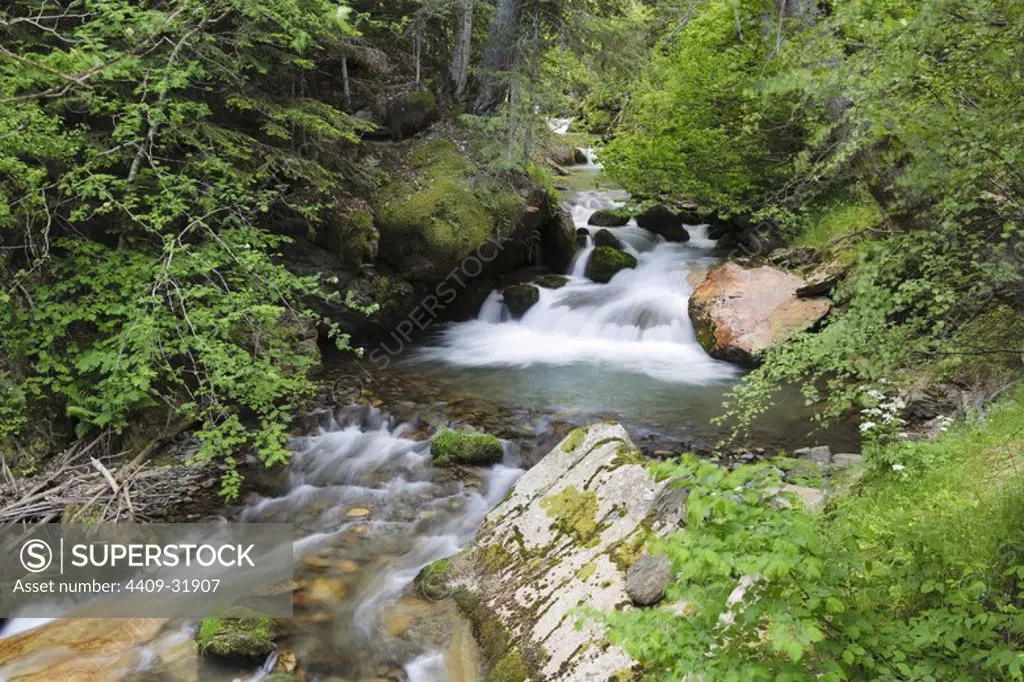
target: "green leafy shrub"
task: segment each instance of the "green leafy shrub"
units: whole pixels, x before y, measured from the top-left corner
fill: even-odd
[[[789,505],[774,504],[781,484],[770,464],[727,470],[691,458],[660,470],[688,488],[688,528],[653,544],[670,557],[677,575],[668,597],[689,602],[684,616],[664,608],[606,614],[613,638],[644,664],[646,680],[677,680],[687,674],[715,680],[1024,680],[1024,613],[1018,585],[1024,574],[1024,480],[1018,472],[1024,450],[1024,392],[1019,391],[982,423],[967,423],[950,430],[939,441],[889,444],[886,459],[907,464],[873,472],[850,492],[834,499],[825,514],[810,513],[792,498]],[[746,591],[740,599],[730,597],[746,575]]]

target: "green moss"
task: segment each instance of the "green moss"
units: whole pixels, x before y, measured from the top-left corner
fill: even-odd
[[[609,553],[612,560],[624,575],[628,571],[631,566],[636,562],[643,553],[646,545],[645,539],[642,533],[638,533],[624,540],[616,545]]]
[[[394,264],[401,265],[407,257],[425,257],[446,262],[457,261],[468,256],[492,234],[497,226],[511,220],[522,201],[511,191],[486,182],[473,186],[471,179],[476,167],[461,154],[450,140],[434,139],[419,146],[410,153],[410,164],[414,172],[410,177],[396,181],[381,189],[375,209],[376,225],[381,234],[380,254]]]
[[[486,678],[486,682],[523,682],[530,677],[530,669],[519,650],[514,647],[500,659],[494,666]]]
[[[612,465],[617,468],[617,467],[629,464],[637,464],[644,465],[648,462],[639,449],[629,444],[624,443],[617,448],[615,458],[613,458]]]
[[[503,291],[504,301],[515,318],[520,318],[531,307],[539,300],[539,289],[535,286],[527,284],[520,284],[506,287]]]
[[[478,596],[465,589],[459,589],[453,596],[456,603],[460,610],[469,620],[473,626],[474,638],[480,649],[481,654],[486,664],[494,664],[504,655],[509,645],[509,637],[500,620],[483,603]]]
[[[500,440],[495,437],[485,433],[446,429],[436,435],[431,443],[431,450],[432,462],[438,466],[443,466],[460,463],[485,465],[499,462],[503,457],[504,449]]]
[[[437,106],[436,97],[433,92],[426,90],[421,90],[407,96],[406,100],[407,104],[417,107],[424,111],[433,113]]]
[[[195,640],[202,655],[213,655],[225,658],[248,659],[265,657],[273,648],[273,642],[276,632],[274,622],[268,618],[247,618],[237,619],[203,618]]]
[[[617,671],[610,676],[608,682],[633,682],[639,679],[632,669],[623,669],[618,671]]]
[[[597,566],[596,562],[592,561],[582,567],[577,573],[577,577],[580,581],[585,582],[595,573]]]
[[[596,541],[600,527],[597,517],[597,495],[592,491],[581,492],[573,486],[568,486],[555,495],[549,495],[541,500],[540,505],[553,521],[552,527],[560,533],[573,536],[586,547]]]
[[[565,452],[571,452],[578,448],[584,442],[587,432],[587,430],[583,428],[575,428],[567,436],[562,446],[562,450]]]
[[[482,552],[481,560],[486,571],[490,573],[498,572],[506,566],[512,561],[513,556],[503,545],[497,544],[493,544],[486,547]]]
[[[422,595],[433,600],[443,599],[451,594],[449,587],[452,567],[452,560],[449,556],[435,561],[423,568],[416,578],[415,583]]]
[[[562,275],[552,274],[547,274],[534,279],[532,283],[539,286],[550,289],[558,289],[565,285],[568,281],[568,277]]]
[[[601,283],[606,283],[619,271],[626,268],[635,268],[638,262],[632,255],[608,246],[600,246],[595,248],[588,261],[585,274],[591,280]]]

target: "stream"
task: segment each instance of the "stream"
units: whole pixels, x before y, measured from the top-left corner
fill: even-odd
[[[590,238],[569,269],[569,283],[558,289],[541,289],[539,301],[519,320],[512,319],[498,291],[491,294],[475,319],[448,325],[386,370],[367,376],[369,405],[342,406],[315,416],[305,434],[292,439],[294,454],[286,481],[249,498],[236,515],[242,522],[290,522],[295,524],[295,616],[279,646],[296,655],[309,680],[357,681],[470,682],[481,678],[471,631],[450,600],[428,601],[414,594],[410,584],[425,565],[454,553],[473,538],[489,509],[500,501],[524,469],[574,425],[601,420],[620,420],[648,449],[673,448],[695,440],[712,443],[722,431],[708,422],[741,373],[733,366],[710,358],[697,343],[687,312],[691,274],[707,269],[723,257],[702,226],[692,226],[688,243],[671,243],[631,223],[611,230],[638,261],[637,269],[621,271],[607,285],[590,282],[583,273],[592,248]],[[463,471],[431,467],[429,435],[443,425],[473,424],[507,440],[504,461],[494,467]],[[576,168],[561,196],[581,229],[596,210],[621,205],[629,197],[619,190],[598,188],[600,167],[592,163]],[[205,662],[193,674],[152,657],[141,657],[140,669],[160,680],[258,680],[266,676],[274,661],[244,677]],[[753,432],[760,443],[793,445],[806,429],[803,410],[795,404],[760,421]],[[0,637],[41,625],[28,619],[13,619]],[[330,371],[339,376],[355,370],[341,359]]]

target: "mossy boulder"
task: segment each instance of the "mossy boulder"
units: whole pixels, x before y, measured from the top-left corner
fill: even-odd
[[[274,639],[277,634],[274,622],[268,618],[247,618],[237,619],[203,618],[196,639],[199,651],[203,656],[210,655],[222,658],[240,660],[263,659],[274,649]]]
[[[547,274],[536,278],[531,282],[534,284],[541,287],[551,289],[557,289],[563,287],[568,281],[568,277],[563,275],[551,274]]]
[[[385,104],[383,115],[384,125],[393,139],[399,140],[410,136],[422,131],[438,117],[437,101],[434,93],[428,90],[418,90],[394,98]]]
[[[523,201],[518,194],[492,183],[472,181],[477,169],[471,161],[460,153],[453,142],[443,139],[433,139],[414,148],[408,156],[409,168],[400,178],[380,189],[375,210],[375,222],[380,233],[380,259],[413,280],[440,281],[495,233],[496,226],[513,222]]]
[[[585,273],[588,278],[598,283],[607,283],[618,272],[623,269],[636,267],[638,261],[632,255],[620,250],[606,246],[600,246],[595,248],[588,261]]]
[[[599,227],[619,227],[624,226],[629,222],[630,218],[629,213],[618,209],[601,209],[592,214],[588,220],[588,224]]]
[[[504,454],[504,448],[500,439],[485,433],[446,429],[436,435],[431,443],[431,455],[433,464],[437,466],[447,466],[455,464],[488,465],[500,462]]]
[[[504,302],[511,312],[514,318],[520,318],[531,307],[539,300],[539,288],[530,284],[520,284],[506,287],[503,291]]]
[[[604,246],[610,247],[619,250],[623,250],[623,245],[620,239],[607,229],[600,229],[594,236],[594,244],[599,247]]]

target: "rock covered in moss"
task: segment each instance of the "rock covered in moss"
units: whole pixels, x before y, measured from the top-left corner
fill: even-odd
[[[600,209],[592,214],[588,220],[588,225],[600,227],[619,227],[624,226],[630,221],[630,215],[626,212],[619,209]]]
[[[512,314],[514,318],[519,318],[531,307],[539,300],[539,288],[530,284],[520,284],[506,287],[503,291],[504,302]]]
[[[210,655],[230,659],[245,660],[265,658],[274,648],[274,639],[277,633],[273,621],[268,618],[247,618],[237,619],[203,618],[196,639],[199,651],[203,656]]]
[[[567,276],[555,274],[547,274],[536,278],[531,282],[534,284],[541,287],[551,289],[557,289],[562,287],[569,281]]]
[[[608,229],[600,229],[594,236],[594,244],[598,247],[605,246],[619,250],[623,250],[623,246],[621,240]]]
[[[600,246],[595,248],[588,261],[585,273],[588,278],[598,283],[606,283],[618,272],[623,269],[636,267],[638,261],[632,255],[614,248],[606,246]]]
[[[545,264],[551,269],[557,271],[563,271],[567,270],[579,247],[576,232],[576,228],[571,215],[562,207],[541,230],[541,253]]]
[[[669,489],[667,482],[656,482],[640,460],[622,455],[636,450],[622,426],[606,423],[573,430],[564,440],[521,477],[504,501],[490,512],[473,546],[451,561],[452,581],[463,586],[455,597],[478,631],[478,639],[495,671],[528,669],[529,679],[556,682],[584,682],[613,679],[618,671],[631,670],[637,665],[622,648],[608,643],[600,621],[586,618],[578,629],[575,615],[580,604],[608,612],[629,601],[624,582],[632,557],[641,555],[647,533],[662,534],[678,529],[678,519],[660,519],[654,512]]]
[[[499,439],[486,433],[449,429],[444,429],[434,437],[431,443],[431,456],[433,464],[437,466],[446,466],[454,464],[487,465],[500,462],[504,454],[504,447]]]
[[[437,103],[435,95],[431,91],[423,89],[395,97],[386,103],[383,117],[385,126],[394,140],[402,139],[422,131],[437,118]]]
[[[495,184],[471,182],[477,167],[458,150],[453,142],[443,139],[433,139],[417,146],[409,153],[409,171],[394,176],[392,182],[380,190],[374,210],[375,223],[380,233],[379,255],[382,260],[411,279],[439,281],[468,258],[494,234],[497,225],[514,222],[523,200],[518,194]],[[492,262],[477,261],[481,266],[496,267],[497,258]],[[510,251],[510,246],[505,246],[498,255]]]

